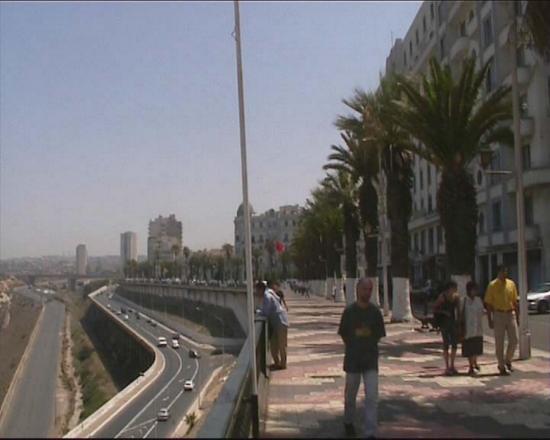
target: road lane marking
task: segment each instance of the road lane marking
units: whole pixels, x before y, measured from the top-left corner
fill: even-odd
[[[156,418],[152,418],[148,420],[140,423],[139,424],[132,427],[130,427],[125,431],[123,432],[127,432],[135,430],[139,428],[140,432],[144,426],[156,420]]]
[[[156,421],[152,426],[145,434],[143,437],[143,438],[147,438],[148,436],[154,428],[158,425],[158,421]]]
[[[179,367],[176,373],[156,395],[136,414],[128,424],[124,426],[122,430],[114,437],[119,439],[120,434],[125,430],[148,409],[151,404],[157,400],[159,396],[163,394],[166,390],[177,377],[179,374],[183,366],[181,357],[177,356],[179,363]]]

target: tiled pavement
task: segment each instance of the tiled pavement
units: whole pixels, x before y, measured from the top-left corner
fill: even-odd
[[[417,323],[386,324],[387,336],[380,345],[379,415],[379,437],[424,437],[429,438],[452,437],[550,437],[550,354],[534,350],[531,360],[514,362],[515,372],[509,377],[498,377],[492,338],[485,338],[484,355],[480,358],[481,374],[476,378],[467,377],[467,360],[457,356],[456,367],[462,375],[451,377],[443,376],[440,335],[432,332],[421,332]],[[269,401],[265,437],[342,438],[343,392],[344,385],[343,358],[343,345],[336,332],[343,306],[315,296],[306,298],[288,293],[286,297],[289,306],[288,369],[272,373],[269,390]],[[363,389],[361,385],[358,397],[356,428],[361,433],[361,421]]]

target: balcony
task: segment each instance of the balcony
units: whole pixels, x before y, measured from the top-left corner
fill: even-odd
[[[531,117],[522,117],[520,120],[520,134],[522,138],[529,138],[533,136],[534,132],[534,119]]]
[[[467,52],[469,45],[469,39],[464,36],[460,36],[454,43],[451,48],[450,55],[450,59],[452,60],[456,58],[457,56],[462,55]]]

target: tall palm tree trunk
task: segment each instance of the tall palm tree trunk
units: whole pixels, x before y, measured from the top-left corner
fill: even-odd
[[[408,225],[411,209],[411,202],[410,189],[406,181],[402,181],[396,176],[392,176],[390,172],[390,177],[388,180],[388,217],[391,233],[391,261],[392,283],[392,321],[396,322],[403,321],[410,321],[412,318],[410,298],[409,263],[409,238]]]
[[[452,171],[443,171],[440,185],[437,194],[440,219],[445,231],[445,246],[448,269],[451,275],[459,285],[459,292],[464,295],[466,282],[473,275],[475,261],[476,229],[478,214],[475,189],[472,176],[464,168]]]

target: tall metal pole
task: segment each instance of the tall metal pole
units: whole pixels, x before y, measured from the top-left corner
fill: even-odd
[[[512,93],[513,115],[514,146],[515,166],[516,194],[517,230],[517,244],[519,299],[519,355],[520,359],[526,359],[530,358],[530,332],[528,326],[527,282],[525,235],[524,198],[522,152],[520,129],[520,117],[517,66],[517,16],[515,11],[514,2],[511,2],[513,16],[511,29],[512,57]]]
[[[389,292],[387,268],[387,253],[386,238],[387,234],[386,227],[386,221],[387,217],[386,212],[387,188],[385,171],[382,168],[381,151],[379,153],[379,171],[381,179],[381,199],[380,206],[382,207],[381,218],[382,222],[381,229],[382,236],[381,247],[381,258],[383,271],[383,286],[384,292],[383,296],[384,300],[383,315],[388,317],[389,313]]]
[[[254,320],[254,309],[253,286],[251,237],[250,220],[250,211],[248,195],[247,161],[246,148],[243,75],[240,24],[239,4],[238,0],[234,0],[235,35],[237,66],[238,93],[239,109],[242,181],[245,239],[245,256],[247,292],[248,332],[251,369],[251,398],[250,396],[253,425],[253,435],[255,438],[259,437],[259,411],[257,389],[257,373]]]

